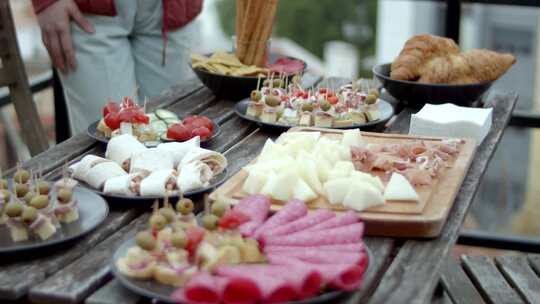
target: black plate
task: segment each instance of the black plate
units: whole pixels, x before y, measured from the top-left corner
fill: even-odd
[[[160,200],[164,198],[163,196],[132,196],[120,195],[106,194],[101,191],[95,189],[89,185],[79,180],[79,184],[84,187],[93,192],[102,196],[110,201],[116,202],[117,200],[126,201],[124,200],[134,201],[138,201],[147,202],[156,200]],[[189,191],[183,194],[186,197],[192,196],[206,192],[215,188],[222,184],[226,180],[228,176],[227,168],[225,170],[216,176],[212,178],[208,187],[206,187]],[[179,198],[179,195],[171,195],[169,198],[172,200]]]
[[[258,77],[252,76],[234,76],[214,73],[198,68],[194,69],[189,62],[190,66],[202,83],[207,87],[218,97],[229,100],[236,101],[249,97],[252,90],[256,89],[258,80]],[[304,65],[304,68],[296,74],[302,74],[307,66],[306,62],[297,58],[285,56],[280,56],[274,53],[269,53],[270,62],[274,62],[278,57],[282,57],[302,61]],[[287,76],[289,83],[294,75],[294,74]],[[208,54],[204,56],[210,57],[213,54]],[[261,78],[261,82],[265,79]]]
[[[153,280],[144,280],[134,279],[126,276],[121,273],[116,266],[116,261],[121,257],[125,256],[129,248],[135,245],[134,239],[130,239],[122,244],[115,252],[112,259],[112,272],[122,285],[136,294],[162,302],[167,303],[177,303],[170,299],[170,295],[177,289],[175,287],[161,284]],[[330,291],[315,297],[299,301],[288,302],[291,304],[306,304],[329,303],[333,303],[336,299],[350,295],[352,292],[338,291]],[[368,255],[368,262],[373,260],[373,256],[367,245],[365,248]],[[368,267],[365,272],[364,277],[374,270],[374,268],[369,266],[369,262],[368,263]],[[353,292],[357,292],[364,288],[363,285],[360,289],[353,291]]]
[[[96,140],[104,143],[108,143],[110,138],[105,137],[102,133],[97,130],[97,125],[100,123],[97,121],[88,126],[87,131],[88,136]],[[201,145],[202,145],[214,139],[221,134],[221,128],[219,124],[212,120],[214,127],[213,133],[211,137],[207,138],[208,139],[201,140]],[[175,140],[161,140],[159,141],[154,141],[144,142],[145,146],[150,147],[154,147],[163,142],[170,142]]]
[[[456,85],[440,84],[427,84],[410,81],[397,80],[390,78],[390,69],[391,63],[374,66],[373,71],[376,78],[381,82],[383,87],[394,97],[410,107],[417,108],[421,108],[424,104],[429,103],[433,104],[452,103],[462,106],[470,106],[475,102],[481,99],[483,95],[492,85],[494,81],[471,84]]]
[[[379,99],[377,104],[382,118],[372,121],[368,122],[364,124],[354,124],[350,126],[340,127],[334,127],[331,129],[353,129],[358,128],[366,130],[367,129],[373,129],[380,126],[385,124],[394,114],[394,109],[391,104],[384,100]],[[256,118],[246,115],[249,99],[244,99],[236,104],[235,109],[236,114],[245,119],[264,127],[281,129],[286,130],[294,126],[287,125],[275,123],[276,124],[263,122]]]
[[[5,224],[0,225],[0,254],[16,253],[49,247],[62,244],[79,238],[92,231],[105,220],[108,214],[109,210],[108,206],[104,199],[92,192],[77,185],[74,189],[73,195],[76,200],[79,211],[79,220],[68,224],[62,223],[61,228],[57,228],[57,232],[48,240],[42,241],[36,236],[27,241],[21,242],[13,242],[9,234],[9,230]],[[56,201],[56,195],[54,192],[51,197],[51,201]]]

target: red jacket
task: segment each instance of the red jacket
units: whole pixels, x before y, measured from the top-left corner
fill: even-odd
[[[185,25],[191,21],[201,12],[203,0],[163,0],[163,32],[177,29]],[[78,5],[80,9],[83,13],[110,16],[114,16],[117,14],[114,0],[74,0]],[[35,12],[37,14],[58,0],[32,0]]]

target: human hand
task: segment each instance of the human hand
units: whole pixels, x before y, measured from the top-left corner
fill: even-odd
[[[70,26],[71,19],[73,19],[81,29],[88,33],[94,33],[94,27],[83,15],[80,11],[74,0],[59,0],[54,3],[42,11],[37,16],[38,22],[41,28],[42,40],[51,58],[53,66],[60,70],[62,73],[66,74],[71,70],[75,70],[76,66],[75,55],[72,40]]]

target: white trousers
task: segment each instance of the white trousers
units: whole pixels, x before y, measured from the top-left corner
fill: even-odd
[[[194,76],[188,65],[190,51],[196,30],[192,22],[180,29],[167,33],[166,62],[162,67],[163,38],[162,33],[162,0],[115,0],[118,16],[113,17],[90,15],[85,16],[95,26],[95,34],[89,34],[83,31],[74,23],[71,27],[77,65],[76,70],[66,75],[60,75],[66,99],[72,135],[85,132],[89,124],[101,118],[101,109],[109,98],[118,102],[121,96],[134,96],[138,88],[138,99],[156,96],[172,86]]]

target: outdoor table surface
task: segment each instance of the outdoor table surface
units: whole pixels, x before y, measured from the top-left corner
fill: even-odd
[[[84,238],[53,251],[33,252],[29,255],[17,255],[0,259],[0,302],[71,303],[131,303],[150,302],[124,289],[112,276],[110,269],[111,257],[117,246],[145,227],[151,208],[111,208],[109,216],[99,228]],[[516,93],[508,91],[490,91],[483,100],[486,105],[493,107],[493,121],[491,130],[478,149],[440,235],[433,239],[411,239],[384,237],[364,237],[373,254],[369,267],[376,270],[363,279],[364,291],[355,293],[342,302],[347,303],[425,303],[431,300],[447,258],[456,242],[460,229],[491,158],[501,138],[518,98]],[[257,125],[243,120],[233,112],[235,102],[218,99],[196,78],[176,86],[148,103],[147,108],[166,108],[182,116],[192,114],[206,115],[221,125],[222,134],[210,143],[208,148],[225,154],[229,163],[228,170],[230,177],[258,154],[267,138],[275,138],[280,134],[259,129]],[[22,164],[23,169],[43,170],[44,178],[57,181],[65,162],[72,163],[89,154],[103,155],[106,146],[81,133]],[[382,132],[407,134],[412,110],[399,107],[399,111]],[[304,77],[304,87],[330,84],[337,87],[346,80],[337,78],[325,79],[309,74]],[[196,201],[199,211],[203,203],[200,196]],[[15,169],[7,171],[10,176]]]

